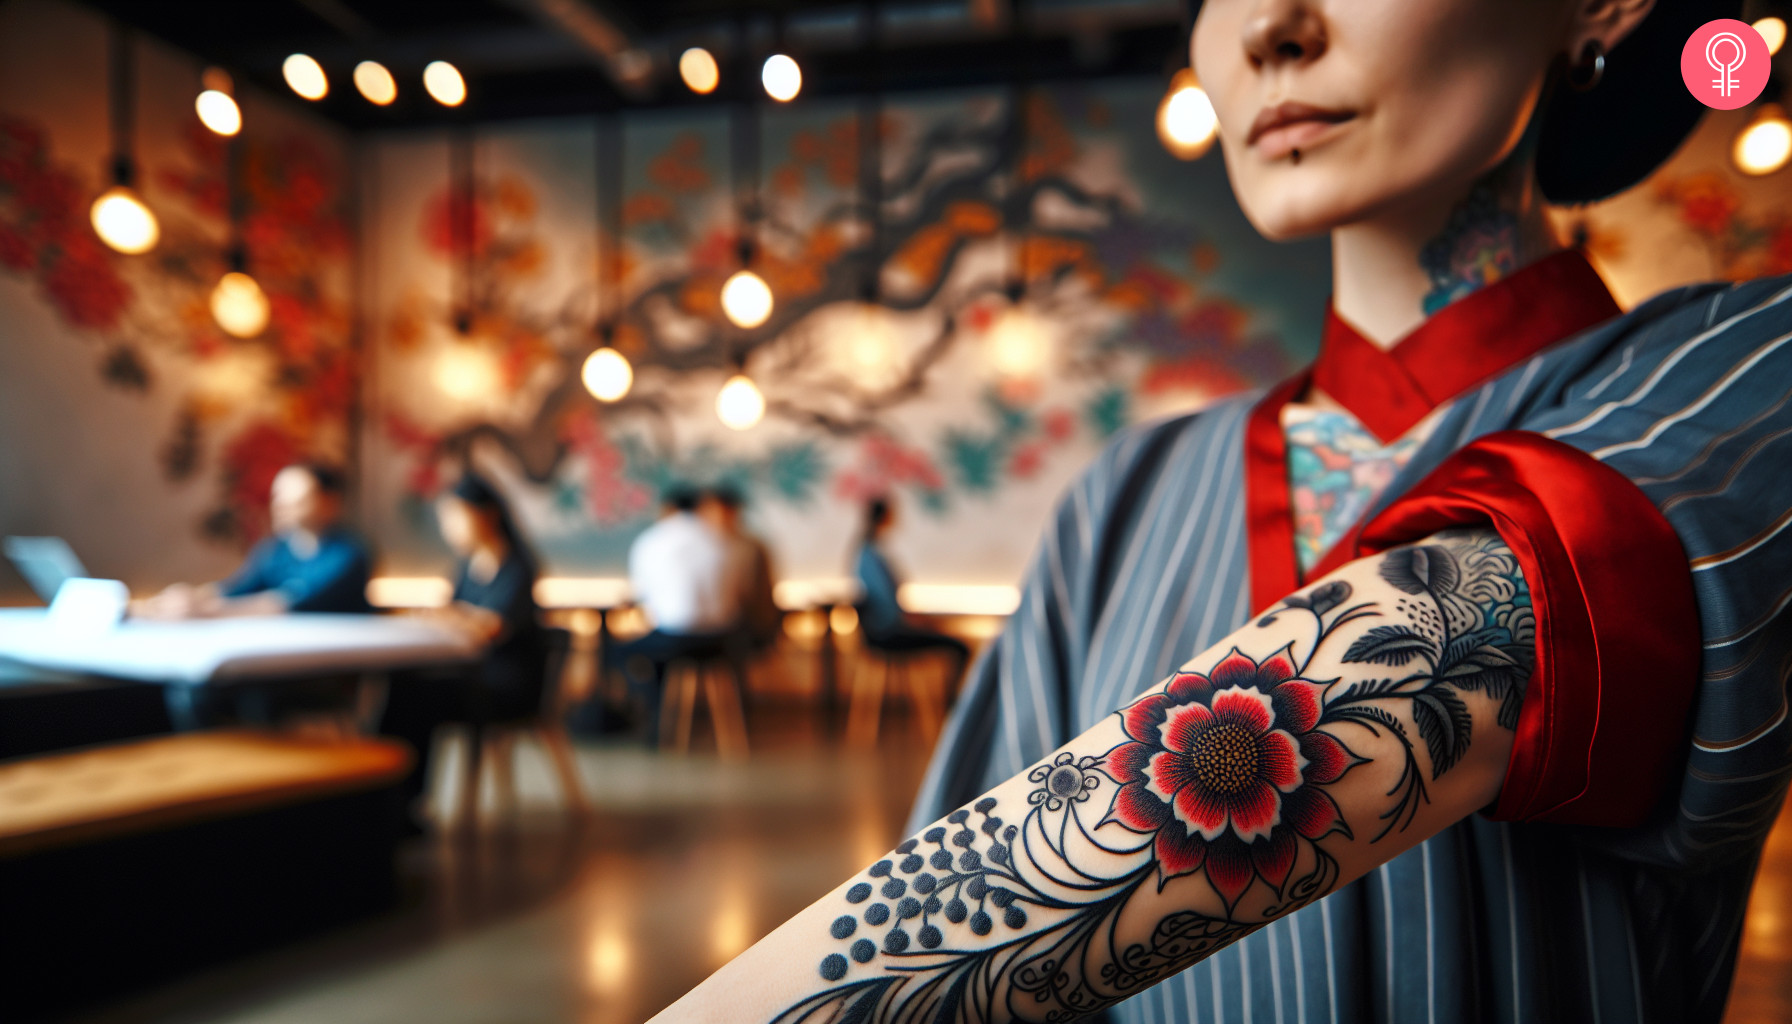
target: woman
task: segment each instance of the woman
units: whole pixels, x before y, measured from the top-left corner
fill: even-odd
[[[485,654],[473,668],[452,673],[407,673],[393,678],[380,732],[408,740],[418,755],[405,785],[406,805],[414,811],[428,781],[433,732],[438,725],[454,722],[478,725],[531,718],[540,710],[548,652],[533,593],[537,572],[536,562],[499,491],[481,476],[469,471],[436,501],[436,515],[441,534],[457,558],[450,604],[427,614],[463,632],[484,647]]]
[[[895,524],[895,506],[890,498],[878,497],[870,500],[866,505],[863,538],[855,560],[855,573],[861,592],[858,609],[865,640],[870,647],[892,652],[945,652],[953,658],[948,677],[949,685],[955,687],[969,657],[969,647],[956,638],[913,623],[898,601],[899,581],[880,545]]]
[[[1111,1010],[1115,1021],[1720,1021],[1756,857],[1792,775],[1783,673],[1792,656],[1792,518],[1791,279],[1684,288],[1621,314],[1594,272],[1546,231],[1539,198],[1581,203],[1630,187],[1678,145],[1699,114],[1676,79],[1681,46],[1700,23],[1736,7],[1685,0],[1207,0],[1195,24],[1192,60],[1216,107],[1227,169],[1244,210],[1267,237],[1331,234],[1335,290],[1318,363],[1281,387],[1127,433],[1077,485],[1050,522],[1017,612],[972,676],[923,785],[912,838],[787,923],[670,1009],[663,1019],[1045,1020]],[[1374,465],[1333,479],[1318,471],[1337,457]]]

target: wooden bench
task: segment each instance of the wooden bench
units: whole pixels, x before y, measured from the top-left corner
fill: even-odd
[[[0,1016],[10,1020],[56,1015],[99,998],[167,979],[183,971],[389,907],[396,893],[393,854],[401,827],[396,784],[409,766],[409,754],[401,745],[375,740],[323,741],[236,731],[170,736],[0,763],[0,960],[10,981],[0,993]]]

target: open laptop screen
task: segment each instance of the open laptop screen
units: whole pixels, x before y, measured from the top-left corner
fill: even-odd
[[[5,554],[33,590],[46,602],[53,601],[63,582],[68,579],[88,576],[85,568],[70,546],[61,537],[6,537],[4,543]]]

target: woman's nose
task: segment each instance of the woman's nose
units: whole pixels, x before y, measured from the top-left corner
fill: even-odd
[[[1258,0],[1244,21],[1242,43],[1254,68],[1261,69],[1267,66],[1307,63],[1316,59],[1327,49],[1325,17],[1310,0]]]

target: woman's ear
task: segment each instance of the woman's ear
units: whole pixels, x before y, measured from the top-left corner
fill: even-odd
[[[1656,0],[1576,0],[1567,40],[1566,55],[1571,66],[1576,62],[1589,43],[1598,43],[1601,53],[1610,53],[1633,31],[1654,8]]]

